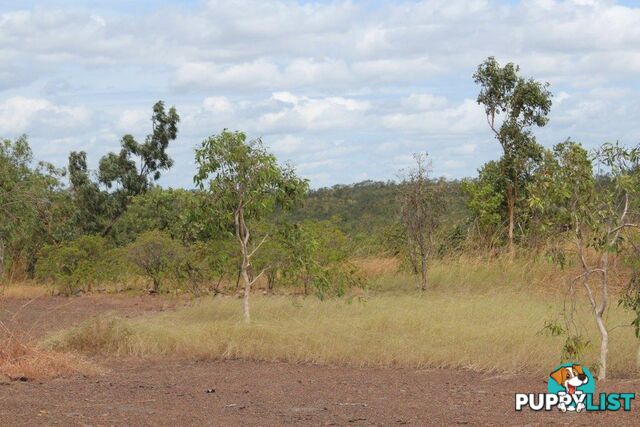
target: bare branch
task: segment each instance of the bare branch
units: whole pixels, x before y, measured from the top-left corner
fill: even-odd
[[[259,250],[259,249],[263,244],[269,236],[267,233],[260,242],[251,252],[247,257],[247,258],[251,258],[254,254],[255,252]]]

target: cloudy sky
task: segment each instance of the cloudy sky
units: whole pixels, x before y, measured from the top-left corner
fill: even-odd
[[[0,138],[29,134],[36,157],[63,166],[70,150],[86,150],[93,168],[103,153],[118,149],[121,136],[130,132],[142,140],[149,131],[151,106],[159,98],[176,107],[182,118],[179,137],[170,149],[176,166],[160,180],[164,185],[190,187],[194,173],[193,149],[203,138],[226,128],[244,130],[251,136],[260,136],[281,160],[290,160],[314,187],[372,179],[393,179],[410,160],[412,152],[430,152],[435,174],[450,177],[473,176],[481,163],[499,156],[500,151],[475,100],[477,90],[471,77],[477,65],[490,54],[502,62],[517,62],[525,75],[550,82],[555,100],[548,127],[536,133],[540,142],[547,147],[570,136],[590,147],[605,141],[638,142],[640,137],[640,1],[589,0],[561,0],[291,1],[240,0],[232,1],[124,1],[26,1],[0,1]]]

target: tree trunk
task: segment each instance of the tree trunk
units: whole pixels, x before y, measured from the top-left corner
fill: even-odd
[[[640,375],[640,343],[638,346],[637,354],[636,365],[637,369],[637,373],[639,373]]]
[[[241,263],[240,274],[244,282],[243,307],[244,323],[250,323],[250,295],[252,280],[249,275],[250,263],[250,255],[248,246],[250,235],[244,219],[244,211],[241,203],[235,214],[235,218],[236,236],[240,244],[242,258]]]
[[[409,259],[413,272],[416,276],[419,273],[416,252],[416,245],[413,244],[411,237],[407,237],[407,243]]]
[[[608,332],[602,317],[600,310],[596,314],[596,321],[600,334],[601,338],[600,351],[599,366],[599,370],[598,379],[604,381],[602,380],[606,380],[607,365],[608,347]]]
[[[250,300],[249,302],[251,284],[247,270],[247,266],[246,255],[243,250],[243,262],[241,274],[244,281],[243,309],[244,319],[245,323],[250,323]]]
[[[513,236],[514,234],[514,225],[515,197],[513,184],[509,183],[507,186],[507,199],[508,221],[508,250],[510,255],[513,256],[514,252]]]
[[[427,290],[428,284],[428,255],[423,243],[420,247],[421,267],[421,290],[423,291]]]

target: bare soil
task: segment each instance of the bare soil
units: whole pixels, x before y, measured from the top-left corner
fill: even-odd
[[[632,412],[564,414],[556,413],[514,412],[514,396],[515,392],[543,392],[547,389],[543,379],[524,374],[517,376],[499,376],[462,370],[393,368],[359,368],[235,360],[227,361],[195,361],[171,359],[101,358],[94,361],[106,368],[105,373],[92,377],[74,376],[43,381],[9,382],[0,385],[0,426],[27,425],[175,425],[461,425],[543,425],[556,424],[579,425],[640,425],[640,401],[633,402]],[[24,300],[0,300],[0,320],[37,338],[50,331],[73,325],[100,312],[113,311],[129,316],[173,308],[189,302],[152,297],[83,296],[76,298],[44,298],[28,303]],[[640,380],[612,380],[598,386],[598,392],[640,392]]]

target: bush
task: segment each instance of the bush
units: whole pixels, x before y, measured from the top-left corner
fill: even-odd
[[[200,296],[206,291],[219,294],[221,284],[225,278],[230,278],[236,274],[239,262],[236,254],[237,250],[235,242],[228,240],[214,240],[208,243],[197,242],[185,247],[182,256],[177,259],[174,265],[177,278],[193,296]],[[208,289],[204,288],[208,285]]]
[[[36,265],[36,277],[50,281],[55,284],[63,295],[70,295],[82,290],[90,291],[92,286],[102,282],[116,279],[120,273],[119,260],[116,250],[111,247],[107,240],[99,236],[88,235],[62,245],[48,245],[43,248],[41,255]]]
[[[155,230],[141,234],[135,241],[126,247],[126,254],[128,260],[140,273],[149,277],[152,281],[152,287],[149,292],[155,293],[160,291],[163,279],[174,274],[175,276],[176,267],[185,256],[185,250],[181,243],[173,239],[166,233]]]
[[[305,221],[299,224],[291,225],[283,225],[278,237],[281,250],[275,253],[278,258],[278,264],[282,277],[290,282],[303,285],[305,294],[313,290],[320,299],[333,296],[342,297],[348,288],[359,285],[360,281],[356,266],[349,262],[349,239],[337,226],[334,220],[326,221]]]

